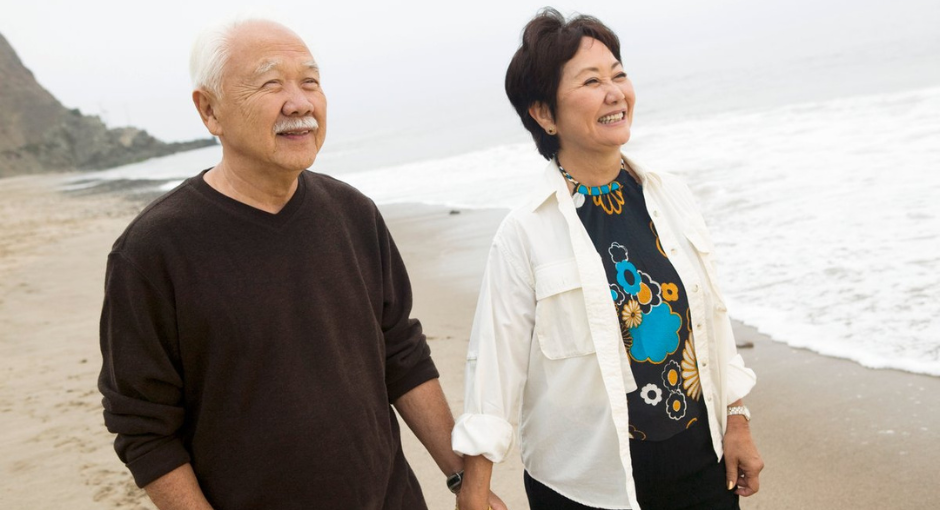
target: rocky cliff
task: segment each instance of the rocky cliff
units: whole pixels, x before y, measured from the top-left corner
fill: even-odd
[[[129,127],[110,129],[96,116],[83,115],[76,109],[67,109],[36,81],[32,73],[25,67],[4,37],[0,34],[0,177],[22,174],[52,171],[101,169],[215,144],[214,138],[177,143],[164,143],[154,138],[145,131]]]

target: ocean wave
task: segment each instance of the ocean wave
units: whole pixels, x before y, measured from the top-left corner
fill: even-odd
[[[869,367],[890,368],[940,376],[940,244],[940,98],[940,87],[899,93],[863,96],[686,119],[636,127],[625,151],[649,168],[683,175],[699,200],[715,237],[732,315],[789,344],[856,361]],[[530,142],[492,147],[451,157],[337,174],[381,204],[411,202],[470,208],[510,208],[520,205],[546,164]],[[93,179],[162,179],[167,187],[220,160],[221,148],[212,147],[75,178],[71,186],[88,186]],[[342,158],[326,153],[314,168],[342,168]]]

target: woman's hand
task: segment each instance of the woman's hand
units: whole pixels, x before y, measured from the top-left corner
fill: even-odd
[[[462,498],[458,494],[456,510],[474,510],[478,509],[483,510],[508,510],[508,508],[505,504],[496,494],[489,490],[488,496],[481,505],[478,496],[465,496],[466,501],[462,502]]]
[[[723,440],[727,478],[728,490],[735,489],[736,494],[743,497],[751,496],[759,491],[759,474],[765,465],[754,443],[751,435],[748,422],[743,416],[734,415],[728,417],[727,427]]]
[[[504,502],[494,493],[491,490],[489,493],[488,500],[489,506],[491,510],[508,510],[508,509]]]
[[[469,456],[464,458],[464,476],[461,488],[457,496],[457,510],[486,510],[490,508],[494,510],[507,510],[506,504],[489,489],[493,463],[482,456]]]

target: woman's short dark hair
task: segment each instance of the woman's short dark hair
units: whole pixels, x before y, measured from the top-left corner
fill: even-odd
[[[620,62],[620,41],[613,31],[596,18],[586,15],[577,15],[566,21],[563,15],[553,8],[544,8],[524,27],[521,45],[514,55],[507,70],[505,82],[506,93],[526,129],[531,133],[541,155],[549,160],[559,150],[560,144],[557,136],[547,134],[528,113],[529,107],[538,102],[546,103],[553,117],[556,113],[557,93],[564,65],[577,53],[583,37],[591,37],[603,43]]]

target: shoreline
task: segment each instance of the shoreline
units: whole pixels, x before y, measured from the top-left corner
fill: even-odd
[[[0,178],[0,209],[3,219],[0,241],[0,428],[6,432],[0,439],[0,500],[5,508],[146,509],[154,508],[112,451],[112,436],[104,429],[96,383],[100,362],[97,334],[105,261],[109,247],[143,204],[116,192],[75,195],[56,191],[57,176]],[[752,341],[755,347],[741,350],[746,362],[758,373],[758,385],[746,400],[753,413],[752,432],[766,463],[759,495],[741,500],[744,509],[828,509],[905,508],[940,502],[935,463],[940,460],[940,411],[935,406],[940,378],[886,369],[869,369],[847,360],[828,357],[780,343],[739,322],[734,325],[739,340]],[[422,321],[454,415],[462,412],[464,362],[467,338],[490,240],[505,210],[452,209],[415,204],[380,206],[409,270],[415,295],[414,316]],[[444,476],[407,428],[403,426],[403,445],[432,510],[453,508],[453,497],[444,486]],[[494,470],[494,490],[515,510],[527,508],[518,453],[514,453]]]

